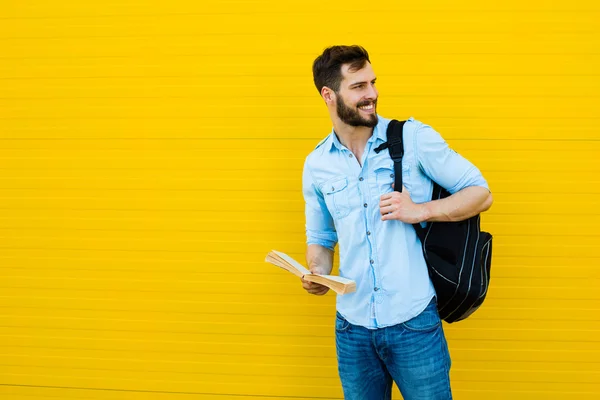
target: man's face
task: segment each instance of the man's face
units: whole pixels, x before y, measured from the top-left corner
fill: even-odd
[[[341,121],[351,126],[360,127],[362,126],[371,128],[377,125],[378,119],[376,109],[378,94],[375,84],[376,78],[370,63],[367,62],[363,68],[357,71],[349,71],[349,64],[342,65],[342,80],[339,91],[335,93],[337,114]]]

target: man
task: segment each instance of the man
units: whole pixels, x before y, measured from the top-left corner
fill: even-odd
[[[436,303],[435,292],[430,280],[419,240],[411,224],[432,221],[454,221],[466,219],[490,208],[492,199],[487,183],[477,168],[450,148],[434,129],[411,117],[404,126],[403,191],[393,191],[394,168],[387,149],[378,153],[373,150],[386,140],[386,131],[389,121],[376,113],[378,98],[375,75],[366,50],[358,46],[335,46],[327,49],[313,63],[314,82],[330,114],[333,130],[306,158],[303,174],[303,192],[306,205],[307,263],[313,273],[328,274],[332,269],[334,246],[339,245],[340,275],[356,281],[357,292],[337,297],[336,346],[340,379],[346,400],[390,399],[393,380],[397,384],[405,400],[424,399],[452,399],[449,374],[451,361]],[[453,194],[445,199],[430,201],[433,186],[432,179]],[[302,280],[303,287],[311,294],[324,295],[329,288]]]

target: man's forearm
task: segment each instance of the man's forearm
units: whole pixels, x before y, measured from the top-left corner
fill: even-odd
[[[470,186],[446,198],[432,201],[422,204],[424,208],[424,217],[423,221],[430,222],[441,221],[443,222],[464,220],[487,210],[491,207],[493,200],[491,193],[486,188],[478,186]]]
[[[333,260],[334,252],[323,246],[315,244],[310,244],[307,248],[306,256],[308,268],[311,272],[315,272],[321,274],[326,275],[331,273],[333,266]]]

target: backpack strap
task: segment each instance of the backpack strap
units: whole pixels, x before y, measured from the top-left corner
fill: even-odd
[[[379,146],[374,151],[377,153],[388,147],[390,156],[394,163],[394,174],[395,180],[394,187],[397,192],[402,192],[402,159],[404,154],[403,143],[403,127],[406,121],[391,120],[388,126],[386,134],[387,134],[387,142],[386,142]]]
[[[394,163],[394,190],[402,193],[402,188],[403,184],[402,179],[402,159],[404,154],[403,143],[403,128],[406,121],[391,120],[388,126],[386,134],[387,136],[387,141],[373,150],[378,153],[384,149],[388,148],[391,157]],[[413,225],[414,229],[421,240],[423,240],[426,234],[426,230],[418,223]],[[434,193],[436,185],[434,181]]]

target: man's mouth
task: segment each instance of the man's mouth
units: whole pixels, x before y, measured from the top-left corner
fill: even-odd
[[[370,103],[368,104],[359,106],[358,108],[364,111],[373,111],[375,107],[375,103]]]

